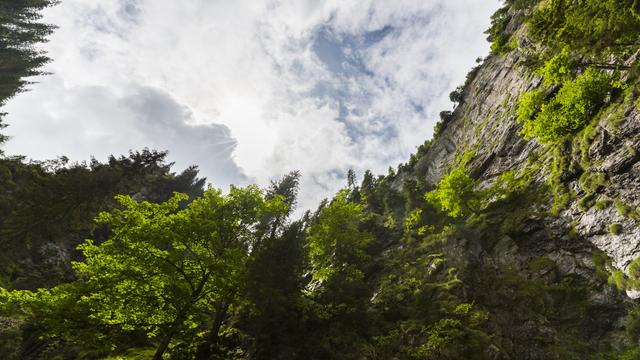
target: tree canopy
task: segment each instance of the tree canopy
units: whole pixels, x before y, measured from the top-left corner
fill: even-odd
[[[286,214],[289,209],[280,195],[266,201],[261,190],[254,186],[244,188],[232,188],[228,196],[215,189],[208,189],[203,196],[184,206],[187,196],[179,193],[163,203],[138,202],[127,196],[118,196],[118,203],[123,208],[101,213],[97,218],[98,222],[109,226],[113,235],[100,245],[90,240],[79,246],[86,260],[77,262],[73,265],[82,286],[64,288],[83,292],[60,295],[60,289],[40,292],[37,304],[43,298],[57,299],[51,294],[76,297],[79,307],[87,309],[89,318],[101,324],[123,331],[144,331],[149,338],[159,338],[155,359],[160,359],[174,337],[185,336],[186,331],[214,332],[216,337],[222,324],[214,324],[215,328],[205,330],[203,317],[211,316],[211,311],[224,312],[238,301],[246,281],[248,259],[258,239],[256,229],[259,222]],[[18,299],[24,298],[21,292],[16,292]]]

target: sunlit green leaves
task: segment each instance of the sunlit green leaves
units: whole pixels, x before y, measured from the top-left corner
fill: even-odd
[[[360,229],[360,225],[364,215],[361,204],[347,202],[345,192],[340,192],[330,204],[321,210],[316,223],[312,224],[308,231],[309,256],[314,269],[314,279],[325,280],[338,272],[342,272],[353,278],[363,277],[359,267],[366,258],[365,248],[372,239],[371,234]]]
[[[435,190],[428,192],[425,196],[426,201],[433,204],[453,218],[463,217],[478,209],[480,199],[474,191],[477,182],[467,174],[467,170],[463,167],[459,167],[454,169],[440,180]]]
[[[574,54],[570,50],[568,46],[566,46],[558,53],[545,62],[544,66],[537,70],[536,74],[543,77],[543,83],[550,86],[551,85],[560,84],[573,78],[573,74],[579,63]]]
[[[139,202],[127,196],[117,196],[119,208],[98,215],[97,221],[110,227],[113,235],[101,245],[89,240],[78,247],[86,260],[72,264],[80,281],[76,283],[34,293],[17,291],[4,293],[7,303],[20,304],[33,313],[47,308],[58,309],[64,298],[74,298],[79,309],[84,309],[87,320],[125,332],[144,331],[150,337],[178,337],[182,329],[193,329],[206,323],[202,315],[211,311],[213,304],[222,302],[230,304],[236,301],[242,292],[247,273],[246,263],[257,240],[256,226],[267,217],[283,217],[289,210],[278,195],[266,201],[259,187],[251,186],[244,188],[232,188],[227,196],[216,189],[208,189],[203,196],[184,206],[188,196],[178,193],[164,203]],[[47,319],[59,319],[65,316],[52,310],[49,314],[40,314]]]
[[[640,9],[637,2],[622,0],[587,0],[578,2],[570,0],[550,0],[542,2],[536,9],[529,20],[529,33],[537,40],[541,41],[546,45],[568,45],[572,49],[585,54],[598,55],[602,52],[613,53],[619,53],[625,50],[629,45],[637,45],[637,40],[640,33]]]
[[[545,143],[552,143],[577,132],[586,126],[594,114],[604,102],[605,98],[612,87],[611,77],[605,73],[594,68],[589,68],[573,80],[566,81],[555,97],[547,102],[543,102],[543,93],[540,89],[523,95],[519,101],[518,116],[518,122],[524,124],[520,134],[528,139],[534,137]]]

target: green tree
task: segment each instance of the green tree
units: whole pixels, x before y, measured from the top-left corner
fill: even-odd
[[[149,337],[158,340],[154,359],[160,359],[174,338],[187,333],[205,336],[197,352],[206,359],[211,347],[215,345],[220,330],[224,323],[228,309],[239,300],[246,280],[246,263],[256,240],[255,226],[264,218],[278,216],[287,212],[287,205],[278,197],[265,201],[262,191],[254,186],[245,188],[231,188],[229,195],[223,195],[219,190],[208,189],[202,197],[182,208],[186,195],[178,194],[162,204],[138,202],[127,196],[118,196],[122,208],[99,214],[97,221],[110,226],[113,235],[99,246],[90,240],[80,246],[86,261],[73,263],[80,282],[88,292],[77,294],[79,308],[87,309],[89,318],[104,326],[130,332],[142,330]],[[50,292],[41,290],[42,298],[58,299],[50,295],[61,291],[55,288]]]
[[[166,152],[145,150],[138,152],[132,152],[127,156],[111,157],[106,164],[94,160],[87,163],[71,163],[65,158],[47,162],[25,164],[21,158],[0,158],[0,233],[0,251],[4,256],[0,268],[0,274],[11,280],[3,286],[18,289],[34,289],[38,287],[51,287],[63,282],[72,281],[74,276],[68,258],[77,259],[79,254],[74,248],[89,237],[99,242],[105,241],[109,230],[104,226],[94,224],[93,219],[98,213],[114,206],[114,195],[125,194],[133,196],[137,199],[154,202],[165,201],[175,192],[187,193],[193,198],[202,195],[205,179],[198,178],[197,168],[191,167],[180,173],[171,172],[170,164],[166,164]]]
[[[467,171],[464,167],[459,167],[452,170],[450,173],[443,177],[437,185],[435,190],[428,192],[425,196],[426,201],[432,204],[453,218],[464,217],[478,210],[480,205],[480,198],[474,190],[478,182],[468,176]]]
[[[344,274],[351,278],[363,278],[362,265],[366,260],[367,256],[365,249],[372,240],[372,235],[360,229],[364,214],[361,204],[347,202],[346,191],[341,191],[330,204],[321,210],[316,221],[309,227],[307,240],[314,279],[322,281],[327,280],[337,273]]]
[[[302,336],[305,331],[302,319],[304,314],[302,292],[305,283],[303,273],[305,262],[304,244],[305,226],[304,221],[296,221],[290,224],[284,225],[282,233],[276,237],[266,242],[253,254],[248,269],[248,280],[246,288],[247,293],[248,315],[237,327],[253,339],[252,358],[256,360],[295,359],[302,355],[300,350],[303,342]]]
[[[359,348],[365,341],[369,322],[366,316],[366,308],[372,291],[365,282],[366,270],[371,260],[368,248],[374,237],[364,229],[365,212],[360,204],[348,201],[348,190],[343,190],[328,204],[322,208],[310,222],[306,242],[311,269],[312,280],[306,287],[307,302],[305,306],[305,328],[309,329],[305,335],[305,355],[310,358],[356,359],[359,353]]]
[[[302,291],[304,284],[303,272],[305,265],[304,238],[307,215],[298,221],[289,222],[288,218],[295,205],[300,175],[298,171],[294,171],[271,183],[264,196],[268,199],[282,197],[288,206],[288,213],[270,219],[268,223],[260,225],[266,230],[260,242],[252,252],[248,264],[248,272],[246,288],[246,300],[244,308],[238,311],[238,321],[236,327],[251,338],[253,343],[251,347],[252,358],[257,360],[286,359],[295,358],[300,346],[300,337],[304,330],[302,326]]]
[[[537,71],[538,74],[543,76],[544,85],[551,85],[560,84],[573,78],[573,73],[579,64],[574,54],[572,54],[568,46],[565,46],[561,51],[553,56],[545,62],[544,66]]]
[[[529,20],[529,32],[535,39],[552,46],[561,46],[568,45],[574,50],[584,54],[599,56],[604,52],[613,53],[619,53],[631,46],[637,45],[637,40],[640,33],[640,6],[637,1],[619,0],[587,0],[578,2],[570,0],[551,0],[545,2],[536,8]]]
[[[509,14],[509,6],[504,6],[496,11],[491,17],[491,27],[484,32],[488,35],[487,39],[491,44],[491,51],[496,54],[501,54],[510,50],[508,47],[508,42],[510,38],[510,34],[507,33],[506,29],[511,19],[511,14]]]
[[[607,94],[612,88],[612,78],[604,72],[591,67],[574,79],[566,82],[558,92],[556,96],[547,102],[543,102],[541,90],[525,94],[519,101],[518,116],[518,122],[524,124],[521,133],[525,138],[538,137],[541,142],[548,143],[555,142],[569,135],[574,134],[584,128],[589,122],[591,118],[602,105]]]

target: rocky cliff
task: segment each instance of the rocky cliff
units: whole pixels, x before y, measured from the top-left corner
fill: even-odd
[[[427,189],[434,188],[452,169],[463,166],[471,177],[478,180],[476,189],[490,189],[504,173],[511,172],[528,177],[527,193],[536,195],[485,209],[481,220],[467,220],[468,233],[447,238],[444,252],[464,281],[466,295],[492,313],[492,334],[499,339],[495,357],[526,359],[572,358],[609,349],[623,349],[628,343],[629,323],[634,320],[627,314],[638,294],[626,277],[635,271],[633,261],[640,256],[640,230],[638,223],[640,184],[640,112],[637,99],[639,93],[632,69],[636,66],[637,50],[609,58],[610,62],[618,61],[621,72],[612,68],[601,71],[621,76],[629,85],[618,91],[611,91],[602,100],[602,107],[591,115],[588,125],[552,144],[540,142],[536,137],[526,140],[521,134],[523,123],[518,121],[519,99],[526,93],[542,89],[548,99],[558,92],[559,85],[544,87],[544,75],[532,68],[531,58],[541,52],[551,50],[529,38],[530,30],[522,19],[531,15],[531,8],[520,9],[509,1],[504,9],[506,20],[501,30],[510,36],[511,49],[490,55],[470,73],[465,86],[457,89],[460,100],[452,114],[446,114],[436,137],[424,146],[410,163],[401,167],[392,180],[392,188],[401,189],[409,181],[424,182]]]
[[[634,216],[627,216],[623,207],[629,208],[630,213],[640,205],[640,164],[637,152],[640,147],[640,113],[636,100],[635,90],[630,99],[620,99],[609,104],[605,111],[601,112],[587,134],[575,134],[578,141],[568,140],[564,151],[572,156],[571,161],[580,162],[583,155],[589,160],[588,167],[579,173],[565,174],[562,180],[576,194],[559,214],[544,220],[552,227],[573,225],[579,236],[611,257],[615,266],[626,271],[631,261],[640,255],[640,230]],[[466,99],[456,108],[450,121],[412,171],[401,176],[423,177],[429,184],[435,184],[448,172],[458,156],[467,151],[472,151],[473,155],[467,166],[474,177],[480,179],[485,186],[506,170],[523,170],[531,165],[530,159],[537,158],[545,166],[554,160],[548,153],[552,150],[534,141],[527,141],[518,135],[522,126],[516,122],[517,96],[540,86],[541,78],[533,75],[523,63],[524,55],[515,51],[505,56],[489,56],[479,68],[473,80],[465,89]],[[590,194],[596,199],[610,200],[613,206],[583,208],[579,200],[588,193],[580,186],[580,175],[586,172],[603,174],[605,181]],[[537,182],[543,183],[549,179],[551,167],[542,166],[536,178]],[[610,224],[620,224],[620,232],[614,233],[610,231]],[[573,149],[578,145],[584,149]],[[627,62],[636,61],[634,57]]]

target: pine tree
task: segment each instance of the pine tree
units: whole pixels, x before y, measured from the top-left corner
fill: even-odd
[[[1,0],[0,5],[0,106],[4,105],[8,99],[25,90],[30,81],[25,78],[43,74],[40,68],[50,60],[41,50],[36,49],[35,45],[44,42],[54,29],[52,25],[44,24],[40,22],[42,16],[41,11],[45,8],[55,5],[57,0]],[[0,129],[6,127],[2,122],[1,117],[6,114],[0,112]],[[0,143],[6,141],[6,137],[0,134]]]

